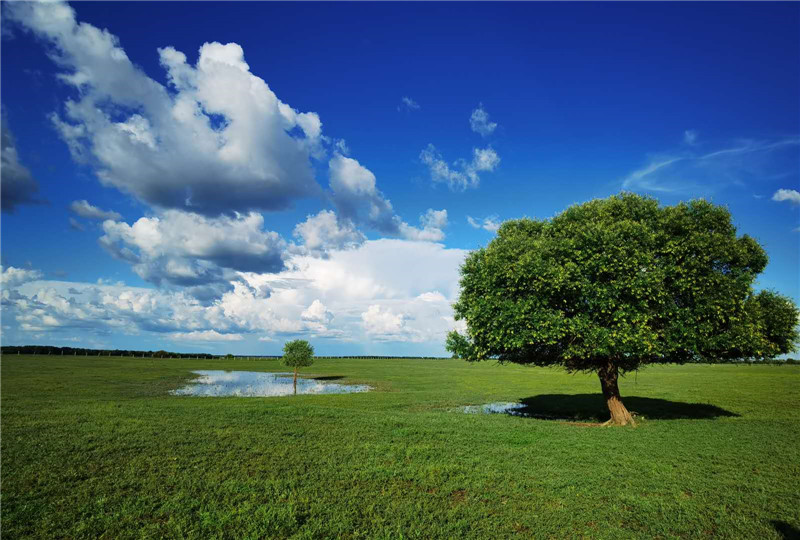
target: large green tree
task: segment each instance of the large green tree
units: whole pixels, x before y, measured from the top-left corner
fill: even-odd
[[[293,387],[295,396],[297,392],[297,377],[299,368],[309,366],[313,364],[314,351],[313,346],[304,340],[295,340],[285,343],[283,350],[284,354],[282,358],[283,364],[289,367],[294,367]]]
[[[791,300],[772,291],[753,292],[753,282],[769,261],[764,250],[753,237],[737,235],[728,210],[701,199],[666,207],[651,198],[626,193],[573,206],[550,220],[521,219],[505,222],[487,247],[470,253],[461,269],[461,295],[454,307],[456,318],[466,321],[467,334],[450,333],[446,348],[467,361],[493,360],[543,366],[560,365],[570,371],[596,371],[611,414],[610,423],[622,425],[635,423],[619,395],[618,376],[647,364],[773,357],[796,349],[798,310]]]

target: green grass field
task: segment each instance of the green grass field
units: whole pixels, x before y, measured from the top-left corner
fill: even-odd
[[[170,396],[168,391],[184,384],[193,368],[285,371],[276,360],[161,360],[118,358],[6,356],[2,358],[2,538],[230,538],[299,537],[398,538],[583,538],[792,538],[800,529],[800,366],[653,366],[619,383],[627,407],[643,416],[637,429],[592,427],[590,423],[607,418],[596,375],[570,375],[558,370],[467,363],[455,360],[319,360],[304,372],[309,376],[341,377],[337,382],[371,384],[376,390],[365,394],[304,396],[273,398],[207,398]],[[572,422],[493,415],[469,415],[451,411],[460,405],[523,400],[538,414],[572,418]]]

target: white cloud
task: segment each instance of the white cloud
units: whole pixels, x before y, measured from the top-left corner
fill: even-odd
[[[780,202],[784,201],[788,201],[793,205],[800,205],[800,194],[797,190],[787,189],[778,189],[773,195],[771,200]]]
[[[42,273],[37,270],[27,270],[11,266],[7,267],[0,266],[0,282],[2,283],[3,289],[13,288],[30,281],[34,281],[39,279],[42,277]]]
[[[376,304],[370,306],[361,316],[364,328],[367,333],[379,339],[383,340],[414,341],[414,334],[413,330],[407,327],[406,323],[408,316],[404,314],[397,314],[388,309],[382,310],[381,306]]]
[[[81,329],[102,334],[113,332],[119,334],[135,335],[144,331],[160,333],[167,332],[188,332],[212,328],[227,329],[230,325],[223,319],[214,316],[213,311],[205,308],[188,295],[178,292],[168,292],[117,285],[94,284],[40,280],[23,284],[15,289],[3,289],[4,310],[8,316],[13,318],[19,328],[25,332]]]
[[[446,209],[438,210],[428,209],[424,215],[420,216],[420,220],[424,228],[432,228],[441,229],[447,226],[448,222],[448,215]]]
[[[319,299],[315,299],[309,307],[301,313],[301,319],[324,324],[328,324],[333,320],[334,316]]]
[[[337,139],[334,144],[334,150],[339,153],[346,156],[346,155],[350,154],[350,149],[344,139]]]
[[[401,237],[412,240],[438,242],[444,239],[445,235],[443,229],[448,225],[447,212],[445,209],[439,210],[428,209],[425,214],[420,216],[420,222],[423,228],[418,228],[410,226],[403,222],[400,226]]]
[[[112,211],[106,211],[92,205],[85,200],[78,200],[72,202],[70,206],[70,210],[79,216],[89,219],[100,220],[118,220],[122,217],[119,213]]]
[[[354,248],[362,244],[367,239],[355,226],[351,221],[347,220],[340,222],[335,213],[329,210],[323,210],[315,215],[309,215],[305,221],[298,224],[294,230],[294,236],[301,239],[304,247],[312,253],[325,254],[330,250]]]
[[[398,221],[395,217],[391,203],[376,187],[376,177],[370,170],[360,164],[357,160],[343,156],[337,152],[329,162],[330,186],[333,191],[333,200],[340,214],[343,218],[359,224],[363,223],[373,229],[385,234],[396,235],[398,231]]]
[[[500,161],[498,154],[490,147],[482,149],[474,148],[472,160],[468,162],[461,160],[456,161],[452,167],[446,163],[434,145],[430,144],[420,153],[420,159],[429,169],[432,179],[436,182],[446,183],[452,190],[463,190],[469,187],[476,187],[480,184],[480,172],[492,172],[496,168]]]
[[[478,133],[484,137],[491,135],[497,127],[497,124],[489,120],[489,115],[484,108],[482,104],[480,104],[476,109],[472,111],[470,118],[470,124],[472,131]]]
[[[467,220],[470,225],[474,228],[479,229],[484,229],[490,232],[496,232],[500,228],[501,224],[498,220],[497,216],[491,216],[484,218],[480,221],[475,219],[470,216],[467,216]]]
[[[218,338],[217,334],[264,338],[291,335],[363,342],[392,340],[430,343],[440,348],[448,331],[458,325],[453,321],[451,304],[458,293],[459,268],[467,251],[446,248],[440,244],[394,239],[369,240],[354,249],[330,251],[328,259],[298,254],[290,255],[285,269],[279,273],[232,272],[226,290],[208,302],[201,302],[188,291],[131,287],[120,284],[95,284],[41,280],[41,274],[31,270],[3,269],[3,323],[12,325],[16,336],[30,336],[25,332],[51,332],[73,336],[79,330],[94,334],[181,336],[182,340]],[[366,328],[363,316],[373,305],[378,306],[375,320],[369,314]]]
[[[445,237],[441,227],[434,227],[425,221],[427,217],[422,218],[423,229],[409,225],[395,214],[391,202],[377,189],[375,175],[356,160],[336,153],[329,163],[330,185],[333,192],[332,199],[338,210],[341,222],[353,224],[362,224],[385,235],[415,240],[440,241]],[[442,211],[446,223],[446,211]]]
[[[446,303],[448,300],[443,294],[438,291],[431,291],[420,294],[417,299],[422,301],[429,302],[442,302]]]
[[[243,339],[242,335],[233,333],[227,334],[223,334],[213,330],[204,330],[206,331],[183,332],[170,334],[170,338],[177,341],[207,341],[212,342],[235,341],[240,341]]]
[[[693,130],[685,130],[683,138],[684,142],[689,145],[693,145],[697,142],[698,135],[697,131]]]
[[[5,112],[1,112],[0,117],[0,191],[3,195],[0,199],[0,208],[5,212],[13,213],[20,204],[30,204],[39,202],[36,197],[39,187],[37,182],[33,177],[29,169],[22,164],[19,159],[15,141],[12,132],[8,129]]]
[[[100,239],[100,244],[115,257],[132,263],[134,271],[144,279],[159,284],[164,282],[185,286],[197,286],[217,282],[228,282],[230,271],[278,272],[283,268],[286,243],[277,233],[263,230],[264,218],[259,213],[211,218],[176,210],[167,210],[157,216],[141,218],[131,225],[111,220],[103,222],[104,235]],[[220,289],[204,291],[213,296]]]
[[[22,2],[7,6],[6,15],[51,43],[50,56],[64,69],[59,78],[79,90],[79,99],[66,101],[63,115],[53,113],[52,121],[76,158],[96,165],[96,174],[104,185],[113,186],[155,207],[180,208],[209,215],[238,210],[280,210],[296,199],[322,193],[314,178],[309,157],[319,155],[322,124],[316,112],[300,113],[279,99],[264,80],[251,73],[239,44],[206,43],[201,47],[196,65],[189,65],[184,54],[169,46],[158,51],[169,82],[169,89],[150,77],[132,63],[114,35],[89,24],[76,22],[74,10],[63,2]]]
[[[418,110],[420,109],[420,105],[412,99],[405,96],[401,98],[401,104],[397,108],[398,111],[407,111]]]
[[[696,196],[713,193],[725,187],[755,185],[767,180],[797,175],[797,163],[800,158],[800,137],[769,141],[743,140],[734,142],[719,150],[703,153],[697,152],[695,148],[687,149],[651,156],[647,165],[629,174],[622,182],[623,189],[665,193],[683,193]]]

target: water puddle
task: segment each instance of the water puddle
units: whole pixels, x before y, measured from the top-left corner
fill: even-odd
[[[171,391],[175,395],[210,396],[269,397],[293,395],[293,377],[291,373],[270,373],[241,371],[199,370],[191,372],[201,376],[184,387]],[[366,392],[372,388],[365,385],[345,385],[309,379],[297,378],[297,394],[338,394]]]
[[[508,414],[514,416],[530,416],[523,411],[526,407],[524,404],[508,402],[498,402],[481,405],[471,405],[460,408],[461,412],[469,414]]]
[[[527,405],[522,403],[504,402],[496,402],[480,405],[470,405],[457,408],[455,411],[469,414],[505,414],[513,416],[545,420],[576,421],[580,418],[575,418],[564,415],[559,415],[545,414],[532,409]],[[578,422],[582,425],[584,423]]]

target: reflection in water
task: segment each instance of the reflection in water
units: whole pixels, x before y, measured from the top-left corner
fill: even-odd
[[[171,392],[175,395],[262,397],[286,396],[293,394],[293,381],[292,374],[237,371],[205,370],[192,371],[201,376],[191,381],[189,385]],[[361,392],[366,392],[372,388],[366,385],[346,385],[320,382],[315,380],[298,378],[297,383],[297,394],[337,394]]]
[[[523,412],[526,406],[522,403],[498,402],[481,405],[476,405],[466,406],[462,408],[462,412],[470,414],[498,414],[503,413],[518,416],[529,416]]]

